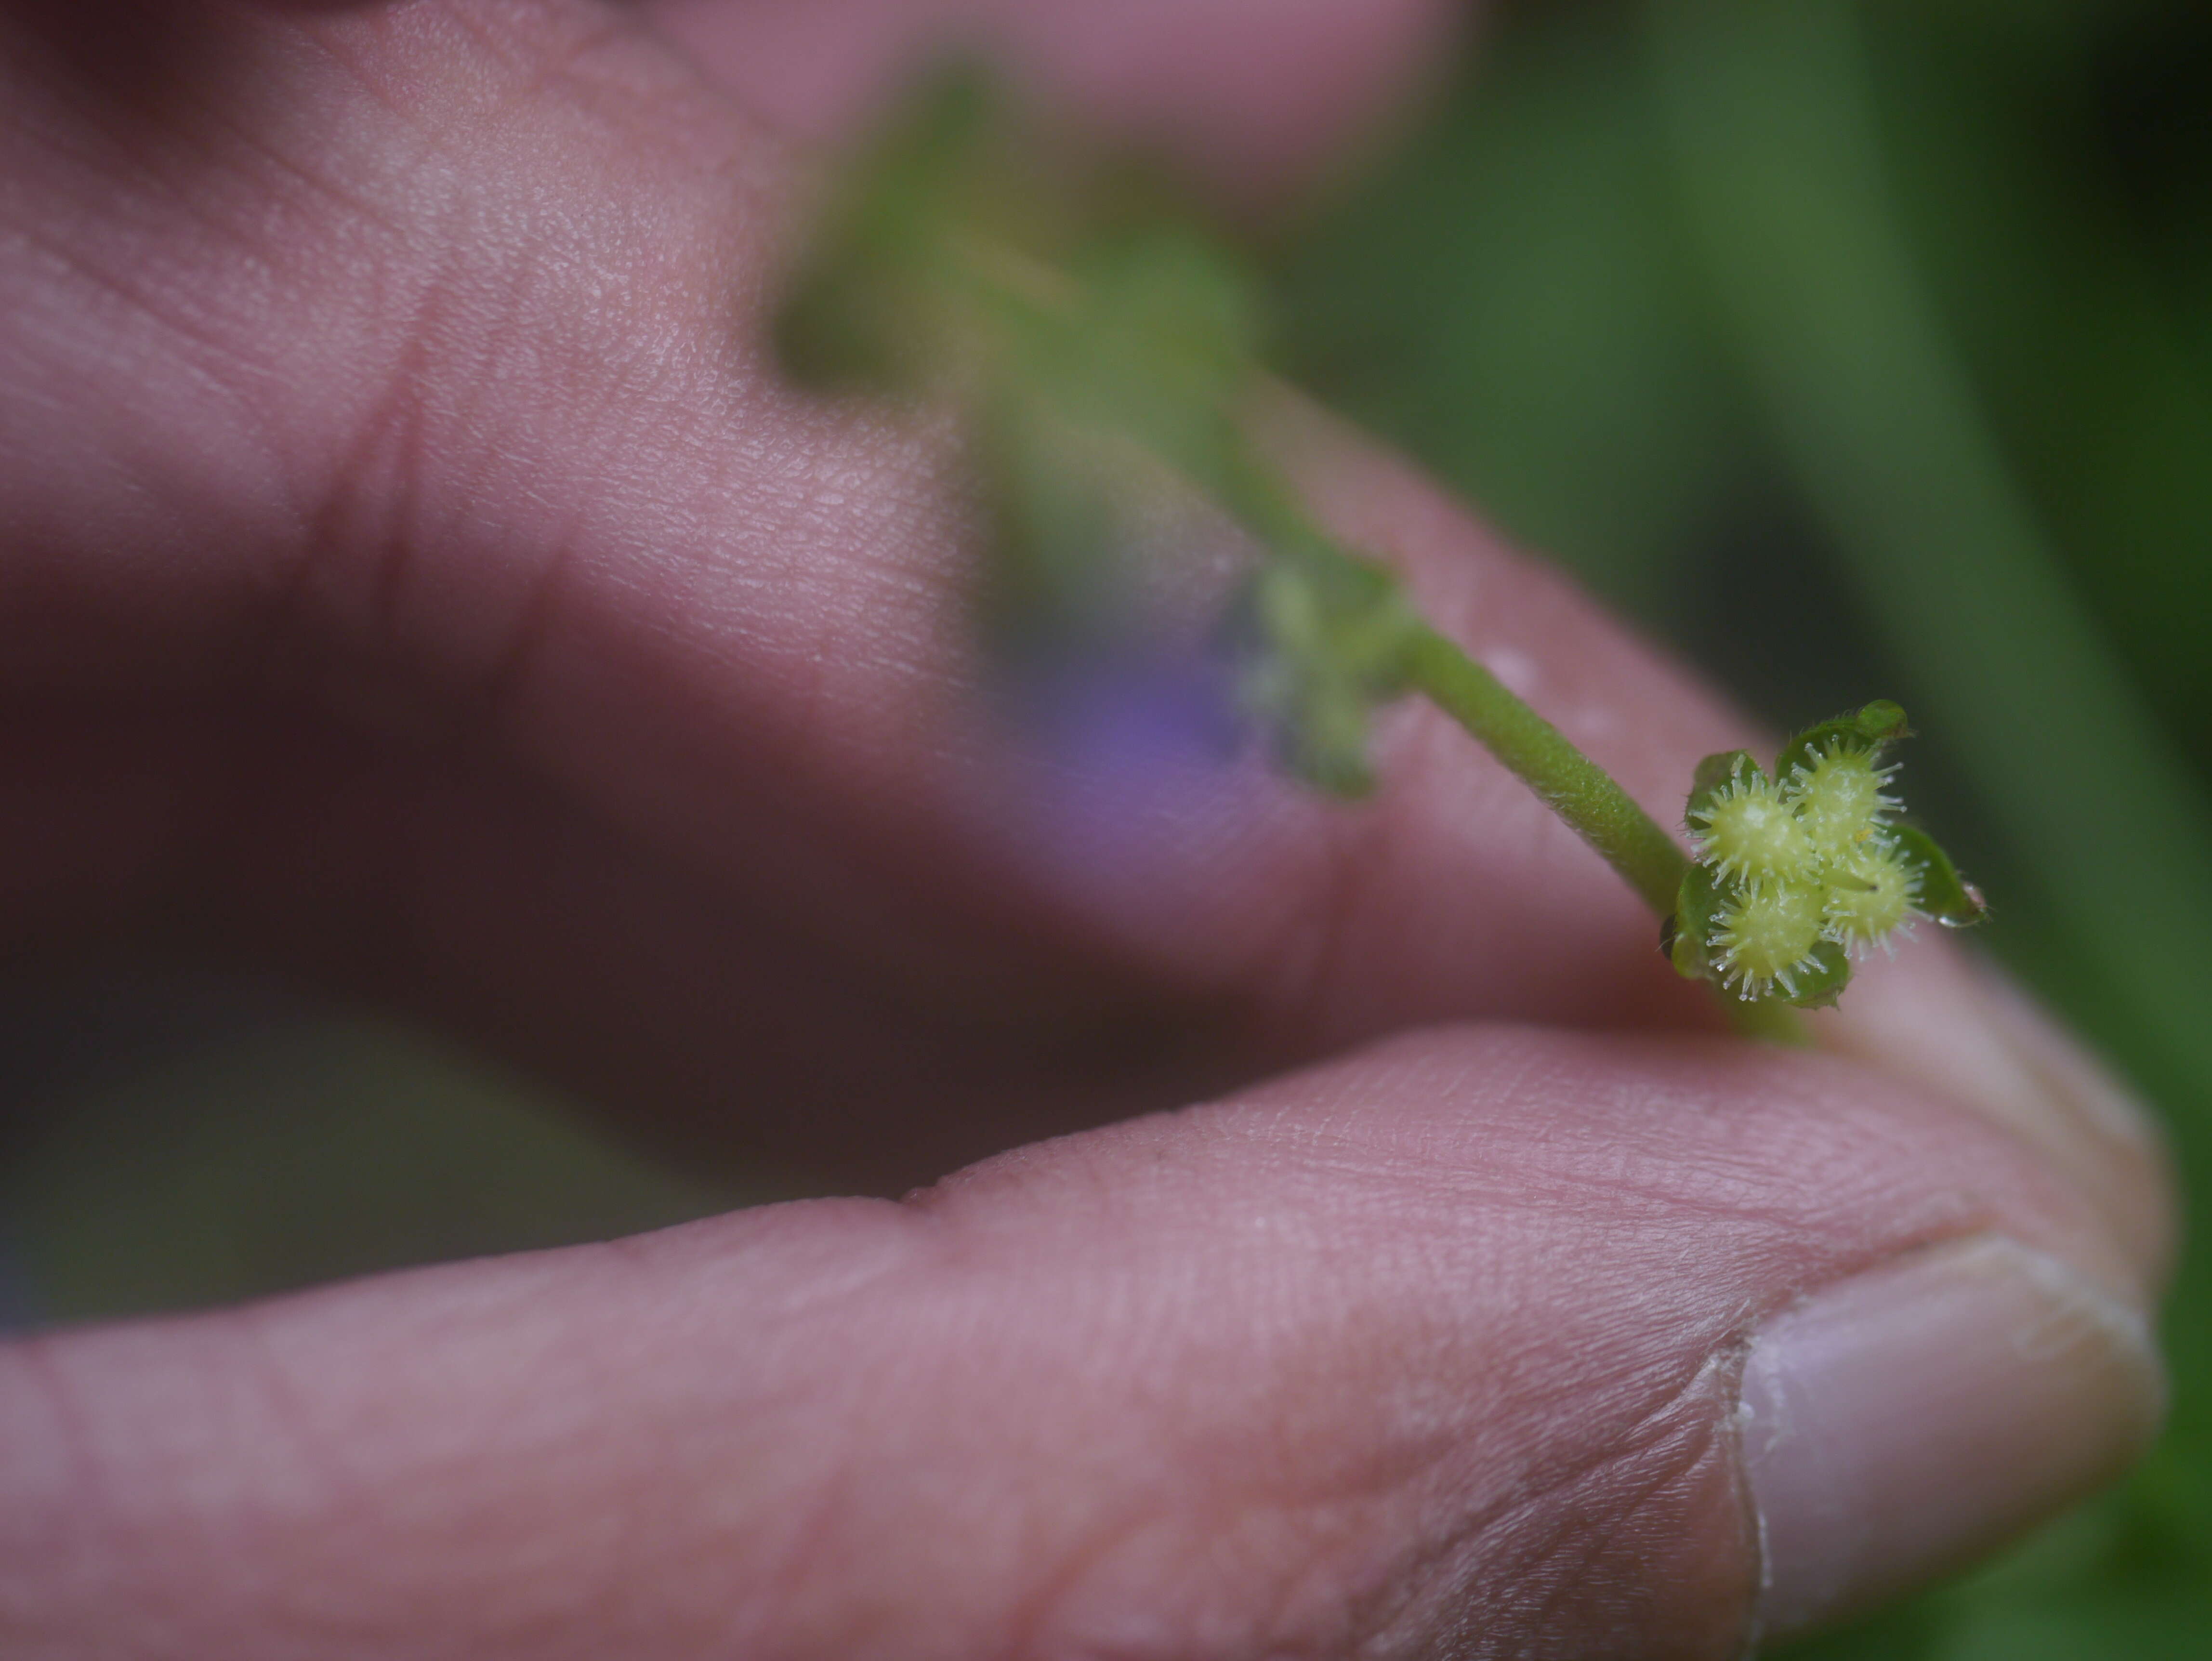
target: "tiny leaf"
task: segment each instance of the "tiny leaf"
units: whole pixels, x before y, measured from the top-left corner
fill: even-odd
[[[1214,242],[1176,225],[1114,238],[1086,252],[1072,268],[1082,294],[1080,310],[1054,331],[1043,379],[1089,417],[1121,425],[1194,478],[1210,483],[1222,474],[1236,438],[1235,419],[1258,372],[1257,332],[1249,279]]]
[[[1961,878],[1952,861],[1931,837],[1914,825],[1896,825],[1888,833],[1898,855],[1919,875],[1917,906],[1923,913],[1948,927],[1966,927],[1981,922],[1987,911],[1978,892]]]
[[[1685,820],[1694,824],[1730,782],[1755,783],[1765,776],[1750,751],[1737,750],[1708,755],[1698,764],[1686,811]]]
[[[1869,751],[1910,735],[1902,707],[1889,700],[1877,700],[1853,711],[1821,722],[1793,737],[1777,757],[1775,777],[1788,782],[1800,767],[1809,767],[1817,757],[1832,747]]]
[[[1845,949],[1833,941],[1823,940],[1812,949],[1813,967],[1795,972],[1791,977],[1794,990],[1781,995],[1787,1002],[1802,1008],[1815,1008],[1833,1006],[1850,977],[1852,966]]]
[[[1676,909],[1662,934],[1662,942],[1678,973],[1691,980],[1710,980],[1714,977],[1707,949],[1715,916],[1723,900],[1723,883],[1709,867],[1692,863],[1685,873],[1678,895]]]
[[[945,248],[978,217],[980,200],[990,195],[1005,117],[988,76],[971,66],[959,66],[941,73],[900,110],[857,160],[825,213],[808,253],[772,320],[773,345],[781,368],[798,384],[823,391],[900,391],[927,380],[952,348],[946,338],[960,298],[946,291]]]

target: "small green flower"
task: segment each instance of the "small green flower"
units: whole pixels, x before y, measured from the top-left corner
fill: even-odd
[[[1739,768],[1723,786],[1693,805],[1687,815],[1700,858],[1727,879],[1753,884],[1771,879],[1792,880],[1811,874],[1820,862],[1806,824],[1780,786],[1753,766]]]
[[[1814,952],[1822,941],[1825,924],[1822,891],[1812,881],[1768,879],[1735,889],[1719,908],[1709,941],[1716,977],[1723,987],[1746,1000],[1765,996],[1778,989],[1785,998],[1794,997],[1799,976],[1809,976],[1816,966]]]
[[[1898,770],[1878,766],[1876,751],[1832,739],[1809,764],[1800,764],[1792,772],[1787,788],[1796,800],[1798,817],[1818,861],[1839,862],[1852,859],[1879,839],[1883,827],[1902,804],[1883,788]]]
[[[1823,906],[1825,935],[1855,954],[1882,943],[1918,916],[1922,883],[1919,870],[1905,860],[1887,837],[1869,843],[1832,866]]]
[[[1882,760],[1886,746],[1905,735],[1904,713],[1884,701],[1820,725],[1785,745],[1771,776],[1745,751],[1720,753],[1701,763],[1684,816],[1697,850],[1663,940],[1669,955],[1685,977],[1706,980],[1742,1001],[1775,998],[1807,1007],[1833,1001],[1849,978],[1851,961],[1924,916],[1957,927],[1980,920],[1983,904],[1926,833],[1894,821],[1903,805],[1887,788],[1898,770]]]

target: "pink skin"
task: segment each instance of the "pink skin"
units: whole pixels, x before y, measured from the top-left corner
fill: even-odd
[[[799,5],[735,7],[710,45],[736,95],[630,12],[574,0],[440,0],[338,10],[177,4],[0,8],[0,916],[18,954],[155,939],[275,964],[408,1008],[580,1086],[695,1157],[762,1148],[879,1191],[1058,1132],[910,1199],[780,1206],[633,1243],[389,1277],[235,1313],[51,1337],[0,1350],[0,1634],[22,1656],[1229,1656],[1431,1653],[1473,1621],[1506,1651],[1725,1656],[1746,1623],[1750,1553],[1723,1422],[1726,1358],[1763,1312],[1911,1244],[1996,1227],[2133,1296],[2159,1281],[2171,1242],[2161,1168],[2062,1039],[1932,939],[1871,970],[1816,1056],[1747,1051],[1658,958],[1653,920],[1522,788],[1427,712],[1389,718],[1381,800],[1346,812],[1244,766],[1187,767],[1079,862],[1036,835],[1084,797],[1081,768],[1024,746],[976,695],[939,421],[810,404],[775,384],[752,341],[799,200],[793,156],[744,106],[801,129],[830,125],[863,95],[915,8],[830,6],[799,46]],[[1696,757],[1750,736],[1712,696],[1389,459],[1287,405],[1279,443],[1322,512],[1410,573],[1426,605],[1669,821]],[[1218,5],[1039,6],[1008,26],[1058,94],[1180,143],[1231,188],[1277,191],[1445,27],[1435,7],[1305,3],[1249,39]]]
[[[1017,67],[1039,98],[1110,126],[1152,150],[1179,156],[1212,182],[1243,202],[1277,201],[1340,155],[1347,140],[1447,54],[1443,49],[1463,20],[1458,7],[1431,0],[641,0],[644,8],[757,116],[793,134],[821,139],[845,131],[944,42],[969,43]]]

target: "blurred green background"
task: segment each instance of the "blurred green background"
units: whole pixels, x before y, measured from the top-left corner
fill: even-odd
[[[1551,552],[1783,727],[1893,695],[1928,731],[1913,751],[1914,800],[2000,905],[1985,942],[2078,1021],[2166,1112],[2192,1193],[2212,1184],[2212,9],[2201,0],[1562,0],[1497,9],[1463,64],[1389,155],[1268,255],[1285,368],[1422,459],[1525,545]],[[605,1144],[556,1101],[416,1037],[240,989],[161,981],[15,989],[0,1056],[8,1141],[0,1201],[15,1318],[73,1318],[203,1304],[410,1261],[606,1236],[784,1191],[771,1174],[750,1191],[686,1180]],[[2167,1315],[2178,1394],[2171,1432],[2131,1482],[1994,1566],[1866,1626],[1794,1650],[1819,1657],[2176,1658],[2212,1653],[2212,1257],[2192,1249]]]

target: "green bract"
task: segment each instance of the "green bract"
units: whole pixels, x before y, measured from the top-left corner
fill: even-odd
[[[1240,701],[1268,734],[1279,757],[1289,770],[1318,788],[1345,797],[1365,794],[1375,783],[1368,758],[1368,732],[1372,709],[1407,691],[1407,646],[1418,621],[1394,575],[1367,562],[1270,561],[1250,581],[1232,617],[1231,636],[1242,668],[1238,684]]]
[[[1833,1002],[1850,977],[1851,959],[1925,916],[1954,927],[1980,921],[1983,905],[1932,838],[1918,829],[1893,822],[1902,804],[1885,788],[1897,770],[1883,760],[1887,746],[1908,734],[1903,710],[1883,700],[1813,727],[1784,745],[1771,775],[1746,751],[1721,752],[1700,763],[1684,815],[1698,857],[1686,874],[1664,939],[1669,958],[1686,977],[1707,980],[1743,1001],[1774,998],[1805,1007]]]

